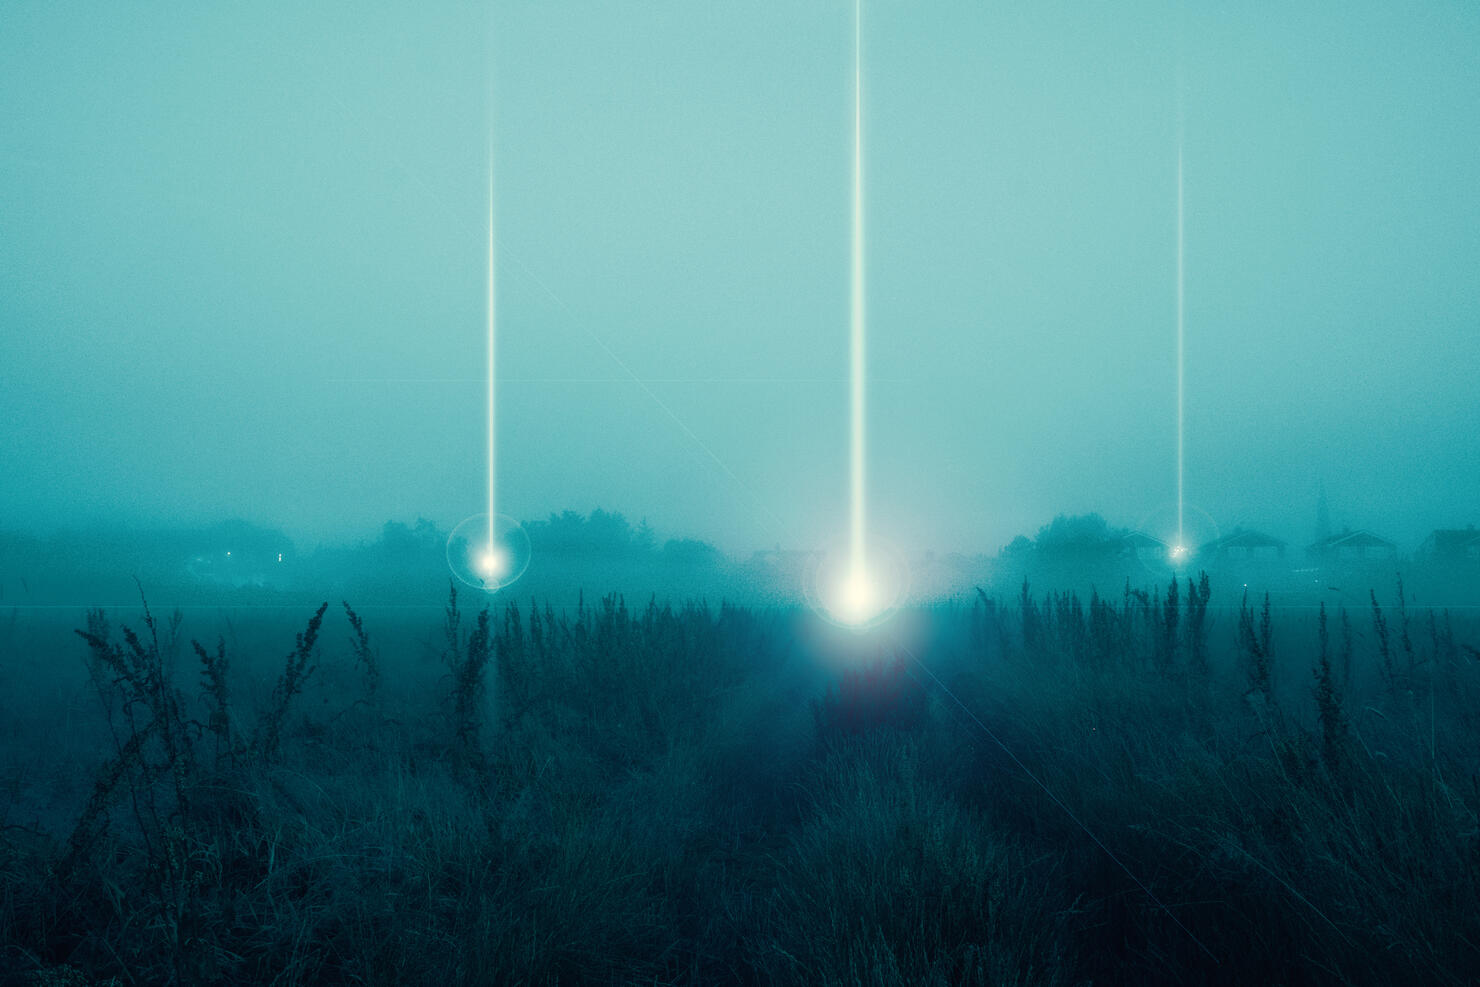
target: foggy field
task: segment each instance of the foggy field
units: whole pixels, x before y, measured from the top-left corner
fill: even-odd
[[[1327,611],[1264,607],[1184,579],[1143,599],[1128,589],[1109,601],[1057,594],[911,610],[866,635],[835,630],[797,609],[627,607],[614,598],[572,608],[367,608],[357,634],[344,608],[282,608],[154,613],[152,630],[138,605],[99,614],[11,609],[1,622],[0,981],[21,984],[437,983],[808,984],[1472,983],[1480,966],[1480,679],[1473,612],[1404,609],[1380,586],[1379,605]]]
[[[1141,987],[1480,986],[1480,2],[1047,4],[830,2],[72,4],[9,0],[0,29],[0,987],[668,987]]]

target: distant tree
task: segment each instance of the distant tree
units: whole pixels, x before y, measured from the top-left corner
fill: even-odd
[[[1022,557],[1030,554],[1033,548],[1033,541],[1024,535],[1018,535],[1006,546],[1002,549],[1000,554],[1004,557]]]
[[[625,552],[633,547],[635,535],[631,526],[622,514],[614,512],[607,512],[598,508],[592,512],[587,521],[586,529],[589,543],[595,548],[615,552]]]
[[[379,554],[387,561],[403,562],[414,560],[420,552],[420,545],[414,531],[406,524],[396,521],[388,521],[383,525],[378,545]]]
[[[1085,515],[1058,515],[1048,524],[1040,528],[1035,544],[1041,547],[1048,545],[1091,544],[1103,541],[1109,537],[1110,529],[1108,524],[1097,512]]]
[[[567,510],[559,514],[552,513],[547,520],[531,522],[526,527],[534,547],[538,550],[558,552],[571,550],[581,542],[584,530],[585,516],[573,511]]]
[[[441,547],[447,540],[446,534],[439,529],[434,522],[424,517],[418,517],[413,529],[415,536],[423,545]]]
[[[1047,525],[1040,528],[1035,544],[1036,551],[1050,555],[1074,555],[1109,554],[1114,552],[1125,534],[1124,530],[1112,528],[1097,512],[1084,515],[1058,515]]]
[[[655,551],[657,547],[657,541],[656,534],[645,517],[643,518],[635,531],[633,538],[634,546],[638,552],[645,554]]]
[[[383,563],[399,566],[424,564],[429,559],[440,558],[444,548],[446,536],[434,523],[423,517],[418,517],[413,526],[397,521],[387,521],[382,527],[380,537],[372,548]]]
[[[556,514],[552,513],[546,521],[529,523],[525,526],[536,554],[622,556],[641,551],[640,531],[635,531],[622,514],[597,509],[588,517],[569,510]]]
[[[714,546],[702,540],[685,538],[668,540],[663,546],[662,555],[665,562],[693,565],[714,565],[723,559],[722,553]]]

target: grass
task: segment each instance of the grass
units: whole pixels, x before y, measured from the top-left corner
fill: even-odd
[[[1475,983],[1480,966],[1480,692],[1472,627],[1443,613],[1415,622],[1400,588],[1390,622],[1375,592],[1370,615],[1280,610],[1263,600],[1220,609],[1205,578],[1106,597],[1033,592],[902,616],[895,627],[858,638],[827,638],[802,614],[605,600],[571,611],[508,604],[465,614],[455,593],[421,648],[386,643],[407,632],[344,607],[348,635],[328,634],[321,606],[276,661],[242,650],[232,629],[207,647],[144,608],[138,633],[94,611],[73,654],[32,656],[64,665],[26,679],[12,644],[6,703],[56,703],[12,720],[11,763],[51,758],[45,724],[67,718],[93,779],[69,795],[68,824],[27,821],[24,808],[47,801],[47,773],[16,774],[0,823],[0,984],[820,984]],[[57,699],[67,667],[83,671],[92,699],[79,713]]]

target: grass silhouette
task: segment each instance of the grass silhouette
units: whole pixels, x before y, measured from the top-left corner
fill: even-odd
[[[842,645],[843,664],[822,660],[831,646],[801,613],[659,604],[633,609],[618,595],[570,611],[506,604],[465,619],[454,590],[427,660],[387,644],[398,630],[343,606],[350,632],[335,650],[319,607],[281,661],[263,662],[218,636],[214,648],[192,641],[199,693],[187,696],[181,618],[160,623],[145,605],[139,633],[92,611],[77,656],[51,656],[86,673],[93,702],[73,727],[104,752],[69,827],[4,824],[0,846],[0,982],[34,984],[584,983],[815,984],[1473,983],[1480,968],[1480,684],[1469,625],[1442,613],[1415,635],[1399,589],[1400,668],[1376,592],[1371,634],[1361,635],[1347,616],[1250,604],[1216,610],[1207,577],[1110,598],[1023,590],[1010,605],[989,597],[909,615],[898,629]]]

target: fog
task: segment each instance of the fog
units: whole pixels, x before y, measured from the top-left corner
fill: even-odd
[[[1480,2],[1267,4],[725,0],[65,4],[8,0],[0,10],[0,985],[933,984],[1476,984],[1480,911]],[[488,298],[496,297],[497,373],[489,373]]]
[[[301,545],[375,537],[385,520],[429,519],[444,530],[483,508],[484,215],[491,119],[497,171],[500,509],[522,520],[602,508],[735,553],[826,543],[846,528],[851,4],[205,5],[91,7],[12,2],[0,31],[0,229],[0,528],[32,535],[99,525],[190,526],[237,518],[284,531]],[[1189,511],[1224,532],[1252,526],[1304,546],[1324,487],[1333,527],[1370,527],[1410,551],[1433,529],[1480,523],[1480,406],[1473,393],[1480,339],[1480,11],[1470,4],[1319,3],[1285,11],[1161,3],[1111,7],[866,4],[863,37],[870,395],[868,484],[874,525],[910,551],[991,552],[1063,514],[1099,513],[1120,528],[1164,528],[1176,501],[1176,172],[1181,117],[1186,201],[1186,495]]]

